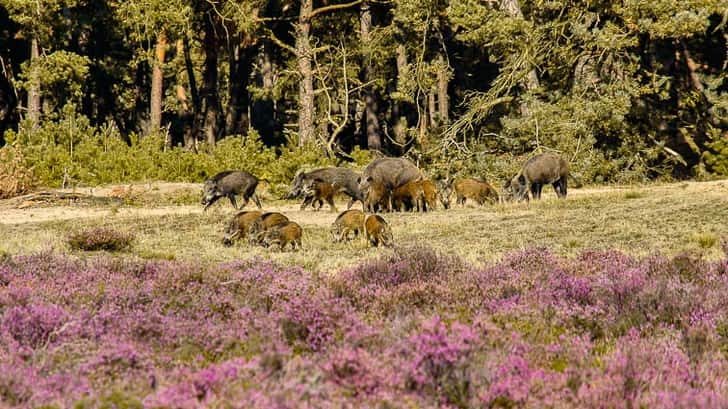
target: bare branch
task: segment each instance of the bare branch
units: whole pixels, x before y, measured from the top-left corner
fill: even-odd
[[[294,54],[294,55],[298,55],[297,51],[294,47],[289,45],[285,43],[281,40],[277,38],[277,37],[273,32],[272,30],[265,28],[266,33],[271,40],[280,47]]]
[[[321,7],[312,11],[307,17],[309,20],[320,14],[336,10],[348,8],[355,6],[363,2],[361,0],[357,0],[349,3],[337,4]]]

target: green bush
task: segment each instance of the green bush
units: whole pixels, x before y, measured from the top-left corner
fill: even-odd
[[[57,121],[44,121],[36,130],[31,130],[29,123],[23,123],[18,132],[8,131],[5,135],[6,141],[15,145],[23,155],[26,164],[32,164],[35,176],[39,184],[51,187],[95,185],[156,180],[175,182],[200,182],[222,170],[231,169],[245,170],[268,182],[273,193],[278,194],[285,190],[297,171],[302,168],[334,165],[334,160],[328,157],[325,152],[314,144],[299,146],[294,144],[278,147],[266,147],[254,130],[247,136],[230,136],[220,141],[214,146],[200,145],[197,153],[178,147],[164,149],[164,135],[159,134],[140,137],[135,134],[129,135],[130,143],[126,143],[113,125],[107,125],[96,128],[92,127],[84,116],[77,114],[73,105],[68,104],[64,109],[62,118]],[[356,151],[358,160],[365,160],[370,156],[364,151]]]

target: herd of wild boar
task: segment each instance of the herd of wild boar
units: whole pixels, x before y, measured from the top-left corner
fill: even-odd
[[[380,158],[372,161],[361,174],[347,168],[332,167],[297,173],[286,199],[302,198],[301,211],[310,205],[317,211],[326,203],[333,212],[337,211],[333,197],[341,192],[350,198],[346,211],[340,213],[331,226],[333,242],[345,242],[361,236],[372,246],[389,246],[393,244],[392,230],[383,217],[377,213],[395,211],[428,211],[436,208],[438,201],[446,210],[454,193],[456,203],[463,205],[469,200],[479,204],[529,200],[529,194],[539,200],[544,185],[551,184],[559,198],[567,196],[568,163],[556,154],[544,153],[535,156],[525,162],[519,172],[504,185],[502,195],[487,181],[470,178],[450,179],[434,182],[426,178],[421,170],[406,158]],[[300,225],[280,212],[239,211],[227,224],[224,233],[223,243],[228,246],[241,239],[265,247],[276,245],[282,250],[289,246],[295,250],[301,247],[303,230]],[[202,202],[205,210],[220,198],[227,197],[235,209],[242,208],[252,199],[259,210],[263,208],[255,191],[260,179],[245,171],[229,170],[219,173],[204,182]],[[361,202],[363,210],[351,209],[357,201]],[[239,208],[235,199],[241,195],[243,201]]]

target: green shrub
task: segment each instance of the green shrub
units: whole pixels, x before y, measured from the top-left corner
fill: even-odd
[[[106,125],[96,128],[91,126],[85,117],[76,113],[74,107],[70,104],[65,107],[61,118],[56,121],[45,121],[33,131],[28,122],[22,124],[17,132],[7,131],[4,138],[18,147],[26,165],[32,164],[38,183],[49,187],[94,185],[159,180],[174,182],[200,182],[222,170],[231,169],[245,170],[270,183],[270,189],[275,194],[283,192],[299,169],[308,167],[331,166],[335,163],[323,150],[314,144],[299,146],[290,143],[286,146],[276,147],[266,147],[254,130],[247,136],[231,136],[223,139],[214,146],[200,145],[197,153],[178,147],[164,150],[164,134],[154,134],[143,137],[133,134],[129,135],[130,143],[126,143],[113,125]],[[357,158],[362,161],[369,157],[367,151],[357,151]]]

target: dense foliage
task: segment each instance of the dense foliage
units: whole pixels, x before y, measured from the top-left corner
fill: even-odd
[[[585,181],[635,180],[658,176],[704,176],[707,172],[726,175],[728,128],[728,18],[724,0],[626,0],[622,1],[458,0],[393,1],[139,0],[126,1],[52,0],[0,0],[0,132],[7,142],[28,150],[26,160],[35,164],[43,184],[62,184],[62,171],[81,182],[162,178],[197,180],[217,157],[207,149],[229,137],[250,137],[268,147],[314,145],[317,157],[345,159],[354,147],[408,155],[430,168],[433,175],[456,172],[488,176],[510,170],[510,162],[534,151],[562,151]],[[96,178],[88,176],[110,165],[83,154],[102,146],[144,144],[148,137],[157,151],[201,152],[196,156],[178,152],[168,156],[186,159],[178,172],[161,163],[162,174],[151,166]],[[165,160],[150,153],[144,160]],[[50,150],[49,159],[36,152]]]
[[[640,260],[616,252],[587,251],[574,259],[561,259],[541,248],[510,254],[494,265],[478,268],[423,247],[400,248],[393,253],[330,276],[317,276],[298,268],[283,268],[258,260],[212,265],[103,257],[81,260],[50,253],[2,258],[0,268],[0,401],[11,407],[149,407],[190,408],[203,407],[280,408],[307,407],[428,407],[711,408],[728,406],[725,378],[728,366],[728,259],[710,262],[688,255],[671,258],[655,256]]]

